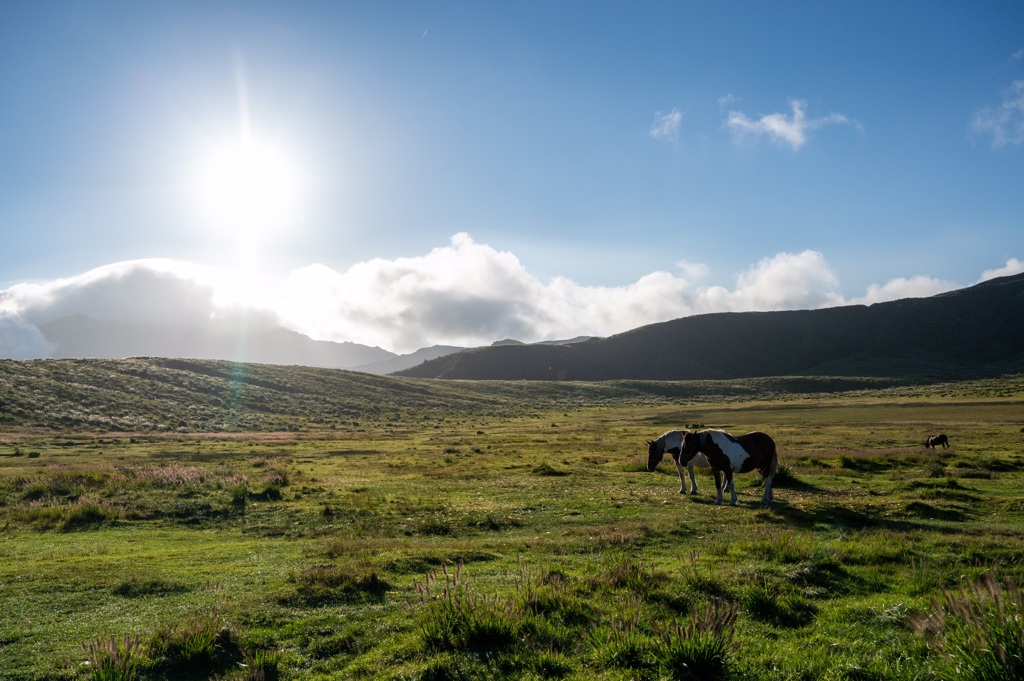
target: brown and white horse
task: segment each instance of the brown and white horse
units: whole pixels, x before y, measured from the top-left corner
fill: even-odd
[[[715,476],[718,504],[723,504],[723,492],[727,489],[731,491],[731,505],[737,505],[737,496],[733,480],[733,472],[746,472],[756,469],[765,477],[762,506],[768,506],[773,499],[772,480],[778,468],[777,446],[771,437],[761,432],[752,432],[737,437],[720,430],[709,429],[695,432],[681,431],[678,458],[673,454],[677,467],[687,466],[699,453],[705,456]],[[649,448],[648,471],[653,471],[661,461],[664,452],[659,453],[653,445]]]
[[[690,431],[670,430],[660,436],[654,441],[648,440],[648,470],[653,471],[667,453],[671,455],[680,479],[680,485],[679,494],[686,494],[686,475],[688,474],[690,485],[689,493],[693,495],[699,493],[694,473],[694,467],[708,467],[709,463],[704,455],[698,452],[687,464],[680,463],[679,456],[683,435]],[[652,467],[650,461],[657,459]]]
[[[944,433],[937,435],[928,437],[925,443],[925,448],[937,448],[940,444],[944,449],[949,447],[947,436]]]

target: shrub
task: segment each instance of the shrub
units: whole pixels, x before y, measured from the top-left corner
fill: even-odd
[[[22,499],[29,501],[36,501],[46,497],[49,493],[49,486],[47,483],[40,481],[35,481],[25,486],[22,491]]]
[[[130,681],[136,679],[148,662],[138,637],[128,637],[120,641],[111,636],[82,646],[86,655],[92,681]]]
[[[759,584],[749,587],[743,597],[743,607],[753,618],[780,627],[800,627],[809,624],[817,614],[817,608],[799,596],[791,593],[779,593],[778,589],[765,584]]]
[[[223,620],[217,607],[207,611],[198,613],[180,623],[172,623],[157,630],[151,638],[149,645],[151,653],[156,660],[161,671],[166,671],[167,678],[204,674],[209,677],[234,667],[243,659],[244,653],[238,645],[235,633]]]
[[[138,637],[126,638],[120,641],[112,636],[103,638],[83,646],[93,681],[128,681],[145,678],[164,679],[186,679],[215,678],[227,681],[275,681],[278,677],[279,653],[273,650],[243,649],[238,643],[236,633],[222,621],[218,608],[193,615],[183,621],[166,625],[144,640]]]
[[[497,596],[489,597],[472,593],[461,562],[451,574],[446,565],[442,564],[443,585],[436,571],[428,572],[423,583],[413,583],[416,590],[424,599],[430,599],[420,621],[420,635],[426,648],[434,653],[468,651],[480,653],[488,653],[507,647],[517,640],[523,613],[516,609],[514,599],[503,599]]]
[[[651,670],[656,666],[655,645],[651,638],[641,633],[634,621],[626,620],[618,620],[613,617],[604,637],[599,636],[596,630],[592,630],[589,635],[595,662],[602,667],[636,670]]]
[[[733,631],[738,612],[738,605],[713,598],[706,607],[699,611],[695,611],[685,625],[677,621],[659,630],[658,635],[652,642],[651,653],[653,666],[658,670],[658,678],[680,681],[698,681],[727,679],[729,675],[729,658],[739,647],[733,640]]]
[[[324,604],[349,602],[383,601],[385,592],[392,587],[374,572],[368,572],[360,568],[329,564],[313,566],[301,572],[292,574],[289,580],[296,585],[294,595],[281,599],[286,603],[295,603],[310,606]]]
[[[531,470],[532,475],[554,477],[565,476],[569,474],[568,472],[559,470],[554,468],[545,462],[538,465]]]
[[[1024,678],[1024,594],[1018,584],[1000,585],[989,572],[983,579],[958,591],[943,591],[942,599],[933,599],[930,612],[908,616],[908,622],[916,631],[924,636],[931,647],[939,653],[935,674],[938,679],[959,679],[967,681],[993,681]]]
[[[90,500],[82,499],[70,505],[63,511],[63,522],[61,527],[62,531],[72,531],[96,528],[107,521],[117,520],[121,515],[118,509],[108,504]]]
[[[779,464],[775,473],[772,479],[772,486],[782,488],[802,487],[805,483],[797,478],[787,466],[783,464]],[[763,481],[759,484],[763,486]]]
[[[168,582],[158,579],[150,579],[142,580],[135,578],[130,578],[117,585],[111,592],[115,595],[127,598],[136,598],[154,595],[159,596],[188,592],[188,587],[182,584]]]

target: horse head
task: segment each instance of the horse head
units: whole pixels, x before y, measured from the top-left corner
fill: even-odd
[[[648,472],[653,472],[657,467],[663,458],[664,454],[664,444],[654,440],[648,440],[648,459],[647,468]]]

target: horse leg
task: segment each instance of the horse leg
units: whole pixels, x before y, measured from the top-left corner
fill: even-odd
[[[772,484],[773,475],[777,472],[778,462],[778,458],[777,451],[772,453],[771,462],[769,466],[768,473],[765,477],[764,482],[764,492],[762,500],[762,507],[768,507],[774,499]]]
[[[695,478],[694,465],[694,461],[692,458],[687,467],[690,481],[691,484],[690,489],[690,494],[695,496],[698,492],[698,487]],[[683,490],[681,486],[680,493],[683,493]]]
[[[678,493],[681,494],[686,494],[684,466],[677,460],[675,460],[674,463],[677,469],[680,481],[680,487]],[[691,471],[692,474],[692,468]]]
[[[715,484],[717,495],[716,504],[722,505],[723,501],[723,484],[722,475],[719,469],[716,468],[712,468],[715,480]]]
[[[768,507],[773,500],[772,479],[773,475],[771,474],[764,478],[764,488],[765,488],[762,500],[762,507]]]
[[[730,505],[736,506],[738,502],[738,498],[736,493],[732,469],[730,468],[726,469],[725,476],[725,480],[723,488],[728,487],[731,493],[731,501]],[[719,496],[721,497],[721,492]]]

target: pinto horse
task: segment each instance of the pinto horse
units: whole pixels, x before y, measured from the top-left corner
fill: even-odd
[[[762,506],[769,506],[773,498],[772,479],[778,469],[778,457],[776,445],[771,437],[761,432],[752,432],[737,437],[720,430],[709,429],[695,432],[682,431],[676,467],[688,466],[699,453],[705,456],[714,474],[718,493],[716,503],[723,504],[723,492],[728,488],[731,492],[731,505],[737,505],[737,496],[733,480],[733,472],[747,472],[756,468],[765,478]],[[653,446],[649,451],[648,470],[653,471],[661,459],[661,455],[652,454]]]
[[[925,448],[933,448],[937,449],[940,444],[944,449],[949,447],[947,436],[943,433],[938,435],[928,437],[925,443]]]
[[[653,471],[661,461],[666,453],[670,454],[677,469],[680,480],[679,494],[686,494],[686,476],[687,472],[690,482],[690,488],[689,493],[694,495],[699,492],[694,473],[694,467],[708,467],[709,463],[704,455],[699,453],[684,464],[679,461],[679,454],[684,434],[690,431],[670,430],[660,436],[655,440],[648,440],[648,470]]]

